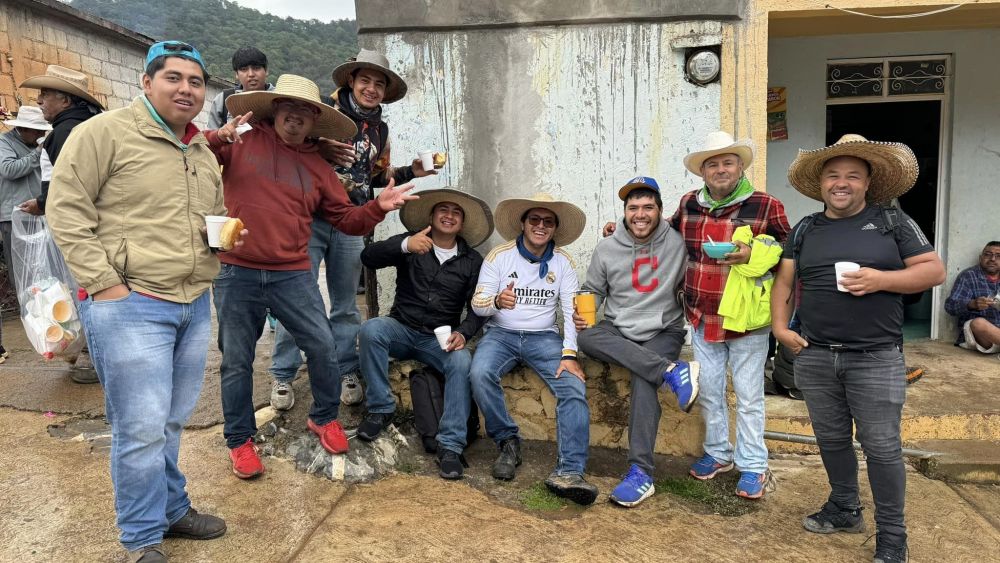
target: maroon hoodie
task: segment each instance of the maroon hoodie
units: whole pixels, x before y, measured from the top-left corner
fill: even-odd
[[[386,216],[375,200],[359,207],[352,205],[342,184],[333,167],[320,156],[315,142],[288,146],[277,136],[270,122],[257,122],[253,129],[241,136],[243,142],[230,144],[219,139],[216,131],[207,131],[206,136],[223,169],[224,199],[230,217],[240,217],[249,233],[241,247],[219,255],[221,262],[255,269],[278,270],[311,270],[308,248],[313,213],[318,213],[340,231],[352,235],[366,235]]]

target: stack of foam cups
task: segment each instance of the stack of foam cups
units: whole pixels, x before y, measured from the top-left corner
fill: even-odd
[[[81,324],[68,286],[54,278],[47,278],[30,287],[31,297],[27,302],[23,323],[30,341],[35,349],[41,354],[50,357],[66,352],[81,337]]]

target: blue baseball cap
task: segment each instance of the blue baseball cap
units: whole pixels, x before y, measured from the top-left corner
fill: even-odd
[[[180,41],[171,40],[169,41],[161,41],[153,44],[148,50],[144,69],[148,68],[151,62],[158,57],[163,56],[173,56],[185,58],[193,61],[199,64],[204,71],[207,72],[207,68],[199,51],[191,45]]]
[[[636,189],[641,188],[650,189],[658,193],[661,191],[655,179],[651,177],[637,176],[627,181],[625,185],[621,187],[618,193],[621,200],[625,201],[629,193]]]

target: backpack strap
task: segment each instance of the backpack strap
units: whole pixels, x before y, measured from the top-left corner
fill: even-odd
[[[793,311],[790,317],[790,327],[797,327],[797,307],[796,300],[798,276],[799,256],[803,242],[803,236],[812,226],[817,217],[824,212],[816,212],[803,218],[793,232],[791,241],[792,255],[794,265],[793,270],[793,274],[790,292],[786,302],[791,305]]]

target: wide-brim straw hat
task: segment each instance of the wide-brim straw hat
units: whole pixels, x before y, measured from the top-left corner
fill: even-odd
[[[372,50],[361,49],[357,56],[340,65],[333,70],[332,77],[338,87],[348,87],[348,79],[354,70],[364,68],[376,70],[386,75],[387,81],[384,97],[381,103],[392,103],[404,97],[407,91],[407,85],[399,75],[390,69],[388,59],[382,54]]]
[[[543,208],[552,211],[558,218],[558,224],[553,239],[557,246],[567,246],[577,239],[582,233],[586,224],[586,215],[580,208],[569,202],[556,200],[549,194],[541,192],[527,198],[512,198],[501,201],[497,206],[494,214],[497,232],[506,240],[513,240],[523,232],[521,217],[527,211],[534,208]]]
[[[753,144],[749,140],[735,141],[732,135],[724,131],[717,131],[708,134],[702,150],[688,154],[683,161],[686,168],[695,175],[702,177],[701,167],[706,159],[725,154],[736,154],[741,158],[744,168],[748,168],[753,160]]]
[[[279,75],[274,90],[243,92],[232,94],[226,100],[226,107],[230,114],[235,116],[253,112],[252,121],[260,121],[273,118],[274,114],[272,103],[275,99],[284,98],[306,102],[319,109],[320,113],[316,118],[312,130],[307,136],[334,139],[351,139],[357,134],[357,127],[353,121],[333,107],[322,102],[318,87],[312,80],[292,74]]]
[[[45,74],[27,78],[18,87],[23,88],[31,88],[38,89],[45,88],[59,91],[77,96],[84,99],[100,108],[105,109],[103,105],[94,96],[89,93],[89,79],[84,73],[57,65],[48,65]]]
[[[470,246],[475,247],[486,241],[492,235],[494,228],[493,216],[486,202],[476,197],[456,189],[446,188],[421,191],[414,194],[419,196],[418,200],[407,202],[400,211],[400,219],[405,228],[409,231],[423,231],[430,223],[431,213],[436,205],[447,202],[456,204],[461,207],[464,213],[463,226],[459,234]]]
[[[877,203],[884,203],[907,192],[916,182],[919,171],[919,166],[915,155],[907,145],[901,143],[870,141],[860,135],[849,134],[842,136],[834,145],[814,150],[799,150],[798,155],[791,165],[788,172],[788,180],[801,194],[822,202],[821,185],[821,175],[824,164],[832,158],[843,156],[850,156],[867,161],[871,168],[869,185],[866,195],[866,200]]]
[[[2,123],[10,127],[18,127],[41,131],[50,131],[52,127],[45,119],[40,108],[33,106],[21,106],[18,111],[15,119],[7,120]]]

